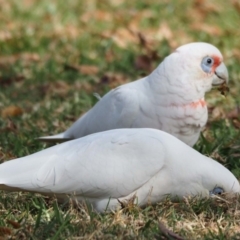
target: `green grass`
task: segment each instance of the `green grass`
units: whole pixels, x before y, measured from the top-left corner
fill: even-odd
[[[66,129],[82,114],[94,105],[97,100],[92,94],[96,92],[102,95],[114,87],[148,74],[158,63],[176,47],[190,41],[207,41],[217,46],[222,52],[230,74],[230,92],[225,99],[216,89],[207,94],[209,109],[209,122],[195,148],[199,151],[216,159],[227,167],[239,178],[240,174],[240,142],[239,134],[240,122],[237,110],[240,100],[240,69],[239,65],[240,55],[240,6],[238,1],[176,1],[127,1],[123,0],[111,1],[80,1],[74,0],[66,2],[62,0],[43,1],[23,0],[0,1],[0,109],[1,113],[0,124],[0,162],[30,154],[43,149],[49,146],[35,140],[36,137],[58,133]],[[239,199],[226,197],[222,199],[186,199],[175,203],[167,199],[158,205],[140,209],[136,206],[113,213],[99,214],[92,212],[89,206],[75,206],[67,204],[57,204],[55,199],[27,193],[0,193],[0,238],[8,234],[14,239],[165,239],[158,227],[160,221],[175,232],[187,239],[240,239],[239,230],[240,214]],[[145,36],[145,44],[141,43],[138,32]],[[142,59],[147,56],[151,56],[147,61]],[[95,70],[88,67],[94,66]],[[230,114],[235,110],[236,114]]]

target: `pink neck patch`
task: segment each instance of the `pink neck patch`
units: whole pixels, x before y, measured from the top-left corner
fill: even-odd
[[[186,106],[190,106],[192,108],[197,108],[198,106],[205,107],[206,105],[206,103],[204,99],[200,99],[199,101],[190,103],[191,104],[186,104]]]
[[[204,99],[201,99],[198,101],[186,104],[181,105],[171,104],[171,106],[178,107],[188,107],[196,109],[198,107],[205,107],[206,105],[206,103]]]

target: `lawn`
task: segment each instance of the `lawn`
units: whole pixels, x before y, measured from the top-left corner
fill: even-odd
[[[169,53],[182,44],[194,41],[203,41],[211,43],[221,50],[230,75],[229,92],[225,97],[215,88],[206,95],[209,111],[209,122],[195,148],[202,153],[216,159],[234,173],[240,179],[240,140],[239,136],[240,120],[239,116],[240,86],[240,2],[236,0],[223,1],[205,0],[162,0],[136,1],[116,0],[88,1],[38,0],[0,0],[0,162],[30,154],[50,146],[35,139],[40,136],[55,134],[65,130],[69,126],[82,114],[94,105],[98,99],[92,93],[104,94],[111,89],[122,84],[142,77],[151,72]],[[130,206],[126,209],[111,213],[97,214],[87,204],[83,206],[74,206],[70,204],[59,204],[55,199],[27,193],[12,193],[0,192],[0,239],[86,239],[168,239],[166,230],[163,225],[185,239],[240,239],[240,203],[238,198],[226,196],[218,199],[186,199],[174,202],[169,199],[156,205],[140,209],[136,206]],[[175,237],[170,239],[182,239]]]

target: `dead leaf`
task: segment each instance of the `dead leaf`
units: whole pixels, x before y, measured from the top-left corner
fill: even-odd
[[[211,119],[215,121],[216,120],[222,119],[226,117],[226,115],[224,111],[221,107],[214,107],[214,109],[212,111],[211,115]]]
[[[8,235],[8,236],[12,234],[12,232],[10,228],[6,227],[4,227],[0,226],[0,236],[4,236]]]
[[[195,0],[193,4],[193,8],[197,9],[200,12],[204,15],[206,16],[208,14],[217,13],[221,12],[221,8],[219,4],[215,4],[208,0]]]
[[[9,2],[4,1],[6,0],[0,0],[1,11],[2,13],[5,12],[5,13],[11,11],[12,9],[12,4]],[[5,14],[0,14],[3,15]]]
[[[227,163],[226,162],[227,159],[223,157],[216,151],[215,151],[212,153],[211,154],[209,157],[213,158],[213,159],[223,163]]]
[[[137,35],[139,39],[140,46],[141,46],[146,49],[149,50],[150,45],[148,44],[147,40],[144,35],[140,32],[138,32]]]
[[[232,110],[228,113],[227,114],[227,118],[234,119],[239,119],[240,115],[240,106],[237,106],[236,108]]]
[[[174,40],[170,41],[169,44],[173,49],[175,49],[180,46],[184,44],[186,44],[194,41],[193,37],[189,36],[186,32],[182,30],[177,30],[179,31],[174,31]]]
[[[150,72],[152,69],[152,62],[151,58],[147,55],[140,55],[136,57],[135,62],[134,64],[136,69],[141,70],[145,70],[143,71]]]
[[[192,7],[188,8],[186,14],[186,15],[190,17],[190,20],[196,23],[204,22],[207,16],[211,14],[219,14],[222,10],[220,5],[219,4],[215,4],[207,0],[194,0],[193,3]]]
[[[85,65],[81,65],[80,67],[79,65],[79,69],[82,74],[89,75],[95,75],[99,72],[99,68],[96,66]]]
[[[180,45],[188,43],[193,41],[192,37],[190,37],[187,33],[182,30],[178,30],[172,31],[172,30],[167,22],[163,21],[160,25],[159,28],[149,28],[141,31],[141,33],[144,37],[147,44],[149,46],[148,49],[154,50],[155,48],[159,46],[159,42],[166,40],[171,48],[174,49]]]
[[[36,53],[20,53],[22,54],[18,54],[7,56],[0,56],[0,64],[4,65],[8,65],[13,64],[18,61],[31,62],[35,62],[40,60],[40,56]]]
[[[0,162],[2,163],[8,159],[7,161],[13,159],[17,158],[18,157],[12,154],[12,153],[8,151],[9,152],[3,152],[3,150],[0,146]],[[0,132],[2,132],[2,129],[0,129]]]
[[[238,59],[236,60],[240,60],[240,50],[238,49],[233,49],[231,52],[230,57],[229,55],[230,59],[232,57]]]
[[[70,88],[69,84],[63,81],[60,80],[55,82],[50,82],[46,84],[39,86],[38,90],[39,90],[42,96],[44,96],[48,94],[53,95],[66,96],[67,93],[69,92]]]
[[[215,25],[216,26],[212,25],[205,24],[198,22],[191,24],[191,29],[193,30],[202,31],[209,34],[210,35],[217,36],[221,36],[223,33],[222,29],[219,27]]]
[[[10,85],[16,82],[20,82],[26,78],[22,75],[17,75],[19,76],[5,77],[0,77],[0,86],[5,87]]]
[[[67,70],[71,70],[79,72],[85,75],[95,75],[99,72],[99,68],[97,66],[89,65],[70,65],[66,64],[65,66],[64,64],[64,69]]]
[[[169,40],[173,39],[173,33],[167,22],[162,22],[158,30],[159,39],[160,38],[162,39],[160,40],[167,39],[165,40]]]
[[[60,80],[60,81],[55,82],[52,84],[51,85],[51,93],[54,93],[59,95],[64,96],[68,93],[70,88],[69,84],[65,82]]]
[[[154,43],[155,41],[156,43],[158,42],[153,39],[150,40],[150,39],[145,36],[147,35],[142,33],[144,32],[138,32],[136,33],[139,39],[139,44],[149,57],[153,60],[158,60],[159,58],[158,54],[156,50],[156,47]]]
[[[226,96],[227,94],[230,90],[230,88],[228,87],[226,82],[224,82],[224,83],[219,86],[221,87],[218,87],[218,89],[223,96]]]
[[[113,20],[113,16],[115,16],[109,12],[100,10],[96,10],[94,11],[86,11],[85,14],[82,15],[80,19],[84,22],[87,23],[90,21],[94,20],[97,21],[103,21],[108,22]]]
[[[140,33],[139,34],[140,43],[145,50],[146,54],[142,54],[137,56],[134,63],[136,69],[141,70],[143,70],[147,72],[148,73],[152,71],[153,69],[153,62],[160,59],[158,58],[160,58],[157,51],[149,48],[146,40],[144,36]]]
[[[0,31],[0,41],[3,41],[1,42],[6,41],[12,38],[12,33],[6,30],[2,30],[4,31]]]
[[[79,37],[80,33],[81,33],[81,29],[79,27],[72,25],[65,25],[67,26],[60,25],[56,25],[53,33],[54,37],[66,37],[70,39],[77,39],[75,38]]]
[[[141,45],[150,50],[156,49],[155,48],[155,46],[158,46],[160,41],[167,40],[168,42],[170,41],[174,41],[174,36],[173,32],[170,27],[166,21],[162,21],[158,28],[155,28],[141,29],[141,31],[135,32],[135,33],[139,40],[138,41],[140,44]]]
[[[238,12],[239,14],[240,12],[240,4],[239,0],[231,0],[232,5],[233,5]]]
[[[240,120],[238,119],[233,119],[233,121],[232,122],[235,128],[240,129]]]
[[[144,20],[151,18],[155,16],[155,12],[153,10],[149,9],[144,9],[140,11],[132,11],[128,13],[131,14],[131,19],[128,25],[129,29],[130,29],[136,32],[142,30],[140,24],[143,19],[146,19]]]
[[[14,132],[16,132],[17,128],[17,127],[13,121],[9,118],[8,117],[7,122],[6,130]]]
[[[93,93],[94,92],[94,88],[93,85],[88,82],[85,81],[77,84],[78,85],[78,89],[82,90],[88,93]]]
[[[113,73],[109,72],[110,73],[106,73],[104,76],[100,78],[99,82],[100,84],[104,84],[109,85],[110,88],[114,88],[130,81],[128,79],[125,75],[118,73]]]
[[[124,28],[118,28],[116,32],[113,34],[111,34],[111,36],[113,40],[119,47],[124,48],[128,47],[129,44],[139,44],[139,40],[136,34],[128,29]]]
[[[18,229],[21,227],[21,224],[12,220],[9,220],[8,218],[7,223],[10,224],[13,228]]]
[[[37,61],[36,62],[40,60],[40,56],[36,53],[22,53],[19,55],[15,55],[15,56],[20,58],[21,61],[35,61],[33,62]]]
[[[20,107],[12,105],[10,106],[9,106],[5,108],[1,111],[1,114],[3,118],[9,117],[13,117],[21,115],[23,112],[23,111]]]
[[[166,21],[162,21],[159,27],[160,28],[150,28],[142,30],[140,31],[142,32],[138,33],[139,41],[140,45],[144,46],[147,50],[151,52],[155,50],[159,46],[159,42],[166,40],[171,48],[174,49],[180,45],[182,45],[193,41],[192,37],[189,36],[185,31],[181,30],[176,30],[172,31],[171,27],[169,25]]]
[[[121,5],[126,1],[124,0],[116,0],[112,1],[109,1],[108,3],[115,7],[117,7]]]
[[[109,62],[109,63],[114,61],[115,57],[113,51],[110,49],[106,51],[105,56],[106,61]]]
[[[28,8],[32,6],[33,4],[34,6],[35,1],[33,0],[23,0],[23,6],[26,8]]]
[[[80,119],[80,116],[76,117],[75,115],[66,115],[65,114],[64,119],[68,121],[75,122],[79,117]]]

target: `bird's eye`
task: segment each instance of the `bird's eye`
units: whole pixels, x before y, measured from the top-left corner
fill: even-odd
[[[214,64],[214,59],[208,56],[206,57],[205,57],[202,59],[201,66],[204,72],[209,73],[211,73],[213,64]]]
[[[214,189],[210,191],[210,195],[220,195],[225,192],[224,191],[221,187],[220,187],[215,187]]]
[[[208,64],[211,64],[212,63],[212,59],[210,58],[208,58],[207,61]]]

